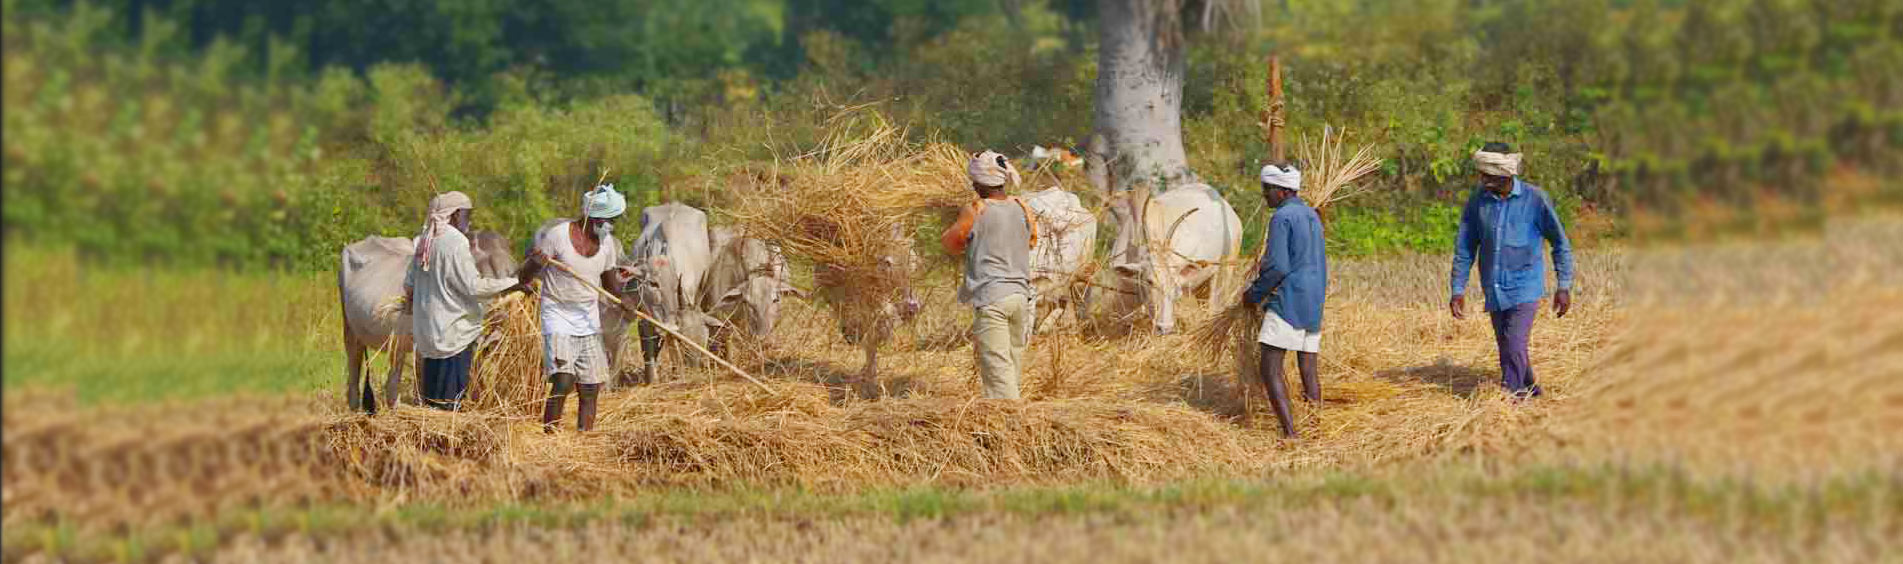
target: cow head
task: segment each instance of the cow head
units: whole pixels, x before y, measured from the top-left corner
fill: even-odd
[[[744,283],[728,289],[713,304],[713,311],[729,311],[739,307],[746,316],[750,333],[758,338],[769,334],[776,324],[782,299],[787,296],[805,298],[807,294],[786,282],[791,275],[783,255],[777,248],[760,240],[747,238],[733,244],[740,245],[741,263],[747,267]]]
[[[1119,226],[1117,238],[1113,248],[1111,269],[1128,297],[1124,302],[1126,311],[1134,311],[1136,305],[1142,305],[1150,316],[1157,334],[1172,334],[1175,325],[1174,304],[1181,296],[1184,286],[1183,281],[1208,265],[1188,261],[1174,251],[1174,240],[1178,229],[1194,210],[1175,217],[1163,217],[1162,209],[1150,207],[1152,195],[1146,188],[1139,187],[1117,197],[1112,204],[1112,210]]]
[[[472,254],[481,276],[487,278],[504,278],[513,276],[518,266],[518,262],[508,247],[507,239],[494,231],[482,230],[474,233],[472,240]]]
[[[683,279],[666,256],[652,256],[633,265],[635,274],[629,285],[622,294],[624,300],[632,299],[643,310],[700,346],[706,347],[712,329],[724,327],[725,323],[701,311],[698,305],[685,297]]]

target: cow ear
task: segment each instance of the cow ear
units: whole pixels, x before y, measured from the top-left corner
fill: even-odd
[[[730,326],[726,322],[716,317],[710,315],[702,314],[701,319],[702,323],[710,329],[716,330],[720,329],[724,329]]]
[[[1118,276],[1126,278],[1135,278],[1140,272],[1139,264],[1131,263],[1120,263],[1112,266],[1112,269]]]
[[[743,287],[737,286],[721,296],[716,305],[719,306],[727,306],[740,301],[743,296]]]
[[[1206,261],[1198,261],[1195,263],[1184,265],[1179,268],[1178,275],[1181,277],[1188,277],[1192,275],[1203,268],[1207,267],[1210,263]]]

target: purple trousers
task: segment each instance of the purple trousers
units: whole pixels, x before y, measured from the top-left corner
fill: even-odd
[[[1539,310],[1540,302],[1536,301],[1517,305],[1500,311],[1489,312],[1496,340],[1502,376],[1502,385],[1508,392],[1527,392],[1537,395],[1541,392],[1536,383],[1528,352],[1530,332],[1534,320]]]

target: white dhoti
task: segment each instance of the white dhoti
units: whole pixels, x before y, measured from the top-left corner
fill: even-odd
[[[1258,336],[1258,343],[1282,349],[1301,352],[1318,353],[1321,336],[1320,331],[1309,331],[1294,327],[1272,310],[1266,310],[1263,323]]]

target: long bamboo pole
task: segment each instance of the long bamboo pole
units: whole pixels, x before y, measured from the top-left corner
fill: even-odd
[[[721,366],[753,383],[771,395],[777,395],[776,391],[751,375],[697,344],[683,335],[669,328],[658,320],[626,304],[617,296],[580,274],[564,263],[553,259],[546,259],[545,262],[569,274],[619,307],[635,316],[652,324],[657,328],[675,337],[680,342],[697,352],[711,359]]]

